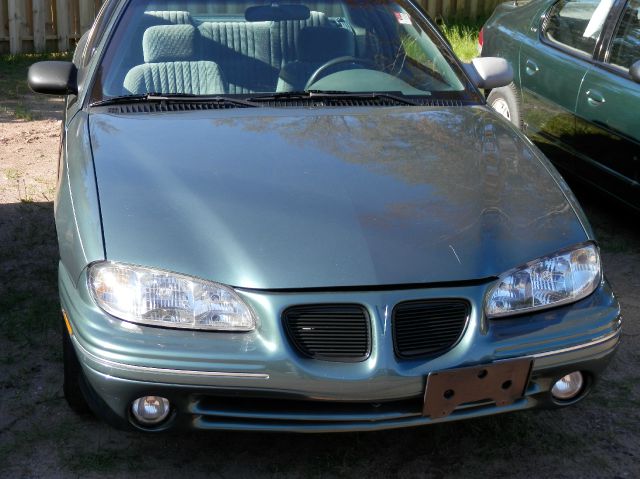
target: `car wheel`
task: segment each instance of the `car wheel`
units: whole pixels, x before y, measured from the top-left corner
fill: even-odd
[[[516,86],[512,83],[510,85],[492,90],[487,98],[487,102],[494,110],[520,129],[522,129],[521,107],[520,96]]]
[[[68,404],[73,411],[79,414],[88,414],[90,409],[82,391],[80,384],[83,379],[82,370],[68,332],[63,323],[62,340],[64,371],[63,389],[65,398]]]

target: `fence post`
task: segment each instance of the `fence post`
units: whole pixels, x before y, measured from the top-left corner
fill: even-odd
[[[452,6],[453,1],[451,0],[443,0],[442,3],[442,17],[445,19],[449,19],[451,16],[453,5]]]
[[[437,1],[435,0],[427,0],[428,6],[428,13],[430,17],[434,20],[435,20],[438,13],[437,5]]]
[[[8,0],[9,31],[10,54],[16,54],[21,53],[22,49],[21,33],[22,19],[20,13],[19,3],[21,3],[21,0]]]
[[[58,50],[62,52],[69,50],[69,29],[70,25],[69,18],[69,0],[56,0],[56,33],[58,40]]]
[[[35,53],[41,53],[45,51],[46,47],[46,39],[45,22],[47,12],[45,5],[45,0],[32,0],[33,18],[33,45]]]
[[[487,3],[486,1],[484,11],[482,12],[484,16],[488,16],[493,12],[496,7],[498,2],[494,0],[488,2]]]
[[[0,0],[0,37],[4,37],[5,31],[4,27],[5,23],[4,12],[4,1]]]
[[[479,0],[471,0],[470,3],[469,17],[474,21],[478,19],[478,8]]]
[[[80,35],[84,34],[87,31],[91,28],[95,15],[94,1],[90,0],[80,0],[79,3],[80,30]]]

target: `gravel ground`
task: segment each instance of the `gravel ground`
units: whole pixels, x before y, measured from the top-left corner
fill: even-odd
[[[75,416],[65,405],[61,386],[62,364],[56,282],[57,252],[52,200],[54,193],[61,103],[28,96],[7,99],[0,96],[0,477],[14,478],[65,477],[175,477],[399,477],[403,478],[482,477],[529,477],[640,478],[640,234],[637,219],[585,191],[577,192],[602,242],[604,268],[622,304],[625,322],[622,346],[600,384],[587,400],[564,410],[527,412],[450,424],[398,431],[304,436],[289,434],[228,433],[143,435],[116,431],[90,417]],[[31,122],[14,116],[16,102],[33,112]]]

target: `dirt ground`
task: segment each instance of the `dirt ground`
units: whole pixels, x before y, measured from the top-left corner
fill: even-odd
[[[529,477],[640,478],[640,231],[637,220],[586,191],[577,192],[602,242],[604,269],[622,304],[625,320],[623,341],[619,351],[594,393],[576,406],[562,410],[525,412],[459,423],[388,432],[312,435],[237,433],[205,433],[146,435],[116,431],[92,418],[75,416],[66,406],[61,389],[62,364],[56,282],[57,252],[53,207],[61,103],[19,94],[16,98],[0,98],[0,478],[111,477],[148,477],[156,479],[174,477],[385,477],[414,478],[475,477]]]

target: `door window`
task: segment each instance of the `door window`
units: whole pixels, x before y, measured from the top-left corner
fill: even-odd
[[[548,16],[544,34],[552,42],[569,48],[574,51],[592,55],[601,32],[615,0],[561,0],[553,6]]]
[[[619,66],[627,70],[631,67],[631,65],[640,59],[640,0],[630,0],[626,6],[612,41],[611,53],[609,62],[614,65]]]

